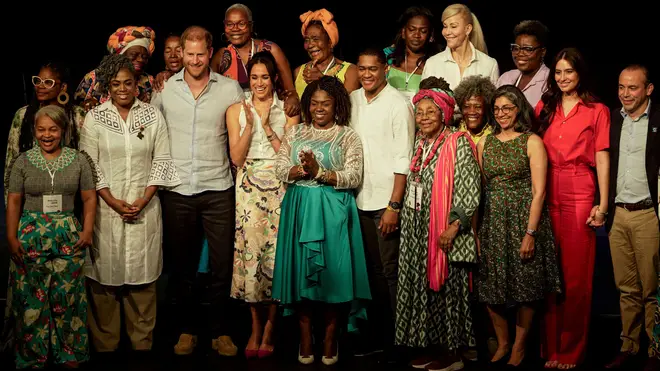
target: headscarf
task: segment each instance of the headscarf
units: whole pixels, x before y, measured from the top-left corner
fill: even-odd
[[[443,115],[444,125],[449,126],[453,117],[456,102],[451,92],[445,91],[441,89],[421,89],[413,98],[413,104],[416,106],[418,102],[422,99],[427,98],[431,98],[437,107],[441,109]]]
[[[128,49],[133,46],[142,46],[146,48],[151,56],[155,49],[155,33],[152,28],[143,26],[126,26],[117,29],[108,39],[107,48],[111,54],[123,54]]]
[[[337,45],[339,37],[337,25],[333,19],[333,14],[325,9],[321,9],[316,11],[308,11],[299,17],[302,23],[301,32],[304,37],[307,28],[310,22],[316,20],[321,21],[323,27],[326,32],[329,36],[331,44],[331,48]]]

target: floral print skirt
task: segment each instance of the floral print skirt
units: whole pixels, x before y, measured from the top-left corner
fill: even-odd
[[[237,172],[236,181],[236,224],[231,297],[253,303],[271,300],[271,296],[273,273],[275,261],[276,247],[280,215],[280,207],[285,191],[284,185],[275,176],[275,160],[248,159]]]
[[[25,211],[19,222],[18,238],[25,253],[21,265],[16,265],[12,260],[10,270],[9,289],[11,297],[11,315],[13,320],[15,360],[16,368],[44,368],[50,356],[52,363],[59,364],[88,361],[87,302],[85,291],[84,277],[81,273],[86,251],[73,247],[79,238],[78,233],[82,231],[82,226],[72,213],[46,213]]]

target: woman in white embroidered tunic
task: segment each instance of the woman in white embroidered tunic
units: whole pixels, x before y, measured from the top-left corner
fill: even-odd
[[[111,99],[88,112],[81,134],[80,148],[90,155],[95,162],[98,175],[97,191],[104,202],[99,202],[94,233],[94,242],[84,268],[90,288],[90,311],[89,322],[93,343],[98,352],[112,352],[118,348],[120,337],[120,304],[117,298],[122,297],[128,335],[135,350],[150,350],[152,345],[152,334],[156,317],[156,282],[162,270],[162,231],[161,208],[157,193],[158,188],[175,186],[181,183],[170,156],[168,132],[164,118],[157,108],[135,98],[134,92],[136,88],[135,71],[129,59],[125,56],[119,54],[105,57],[97,72],[104,90],[109,92]]]
[[[238,167],[236,183],[236,223],[234,257],[231,297],[249,302],[252,316],[252,333],[245,350],[246,358],[267,357],[273,354],[273,341],[272,334],[278,305],[270,301],[281,203],[285,192],[284,184],[275,175],[275,159],[286,130],[300,122],[300,116],[288,117],[285,112],[284,104],[275,93],[279,80],[275,59],[269,51],[261,51],[253,55],[247,66],[250,88],[245,100],[230,107],[227,111],[227,124],[232,162]],[[268,311],[266,322],[262,325],[259,302],[266,302]]]

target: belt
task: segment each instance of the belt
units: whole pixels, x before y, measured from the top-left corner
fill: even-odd
[[[635,211],[644,210],[648,209],[653,208],[653,202],[650,200],[645,200],[635,203],[615,203],[615,206],[620,207],[628,211]]]

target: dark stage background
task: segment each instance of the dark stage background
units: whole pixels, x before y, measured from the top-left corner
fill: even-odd
[[[193,5],[186,2],[167,5],[163,2],[124,2],[48,3],[32,2],[12,3],[20,9],[5,12],[3,24],[6,33],[4,94],[1,119],[5,124],[0,129],[0,138],[4,144],[14,112],[28,102],[32,95],[31,76],[37,74],[39,65],[50,59],[64,60],[70,66],[74,90],[84,74],[94,68],[106,53],[105,46],[109,35],[119,27],[131,24],[151,26],[156,32],[157,48],[146,70],[153,75],[163,69],[163,41],[169,33],[179,34],[189,25],[196,24],[206,27],[214,34],[216,49],[223,45],[221,39],[223,14],[232,1],[218,1]],[[472,1],[462,2],[469,5],[482,23],[490,55],[497,59],[502,73],[514,67],[509,50],[513,26],[525,19],[538,19],[545,23],[552,33],[546,61],[550,61],[562,47],[577,46],[586,56],[595,85],[595,92],[611,107],[617,107],[617,83],[619,70],[630,62],[655,63],[649,66],[659,75],[657,58],[651,58],[660,34],[653,22],[651,1],[590,2],[580,1],[551,2],[530,1]],[[352,62],[361,48],[368,45],[384,47],[390,44],[397,31],[396,21],[400,13],[409,5],[425,5],[439,18],[448,1],[393,2],[388,5],[383,1],[337,1],[302,2],[274,1],[244,1],[252,9],[258,37],[274,41],[284,49],[292,68],[308,60],[303,48],[298,16],[306,11],[324,7],[334,13],[340,32],[340,41],[334,52],[339,58]],[[600,231],[595,283],[594,311],[606,315],[618,313],[617,295],[613,285],[607,237]],[[0,299],[5,297],[7,257],[4,218],[3,212],[0,221]],[[438,18],[436,39],[443,40],[440,33],[441,25]]]

